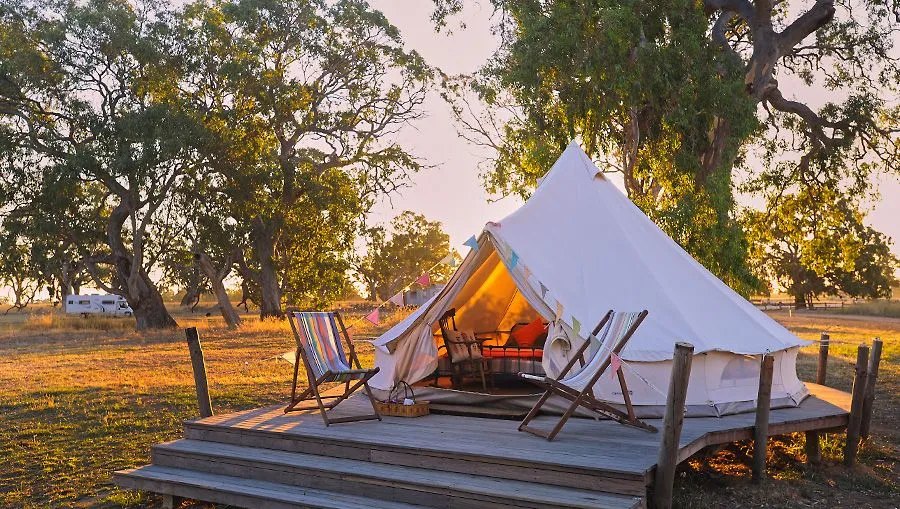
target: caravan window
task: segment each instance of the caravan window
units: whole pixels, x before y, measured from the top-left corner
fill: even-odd
[[[120,302],[119,307],[121,309],[126,309],[128,306],[127,302]]]
[[[106,305],[111,305],[115,304],[115,301],[109,300],[105,300],[101,301],[101,304]]]
[[[90,303],[90,301],[88,300],[79,300],[78,303],[80,305],[89,305]]]
[[[68,302],[69,306],[70,305],[74,304],[74,300],[73,299],[69,299]]]

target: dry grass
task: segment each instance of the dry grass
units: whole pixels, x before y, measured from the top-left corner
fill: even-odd
[[[32,508],[45,507],[151,507],[156,501],[148,494],[120,491],[110,483],[110,471],[148,463],[151,444],[180,437],[182,421],[196,416],[193,381],[186,344],[180,330],[139,334],[131,330],[127,319],[87,319],[43,313],[35,316],[10,316],[0,319],[0,507]],[[826,329],[835,341],[850,341],[832,344],[828,384],[849,391],[856,343],[876,335],[885,340],[873,437],[862,450],[860,467],[851,471],[838,464],[843,444],[842,435],[830,435],[824,443],[825,465],[811,468],[803,464],[802,435],[772,439],[770,469],[773,479],[759,486],[749,483],[750,444],[742,443],[711,452],[684,465],[676,486],[676,504],[681,507],[898,507],[898,481],[900,398],[900,320],[866,319],[812,313],[789,316],[785,313],[775,316],[803,338],[815,338]],[[212,399],[217,412],[229,412],[283,401],[289,389],[291,366],[275,357],[294,348],[287,323],[247,316],[240,332],[226,330],[218,316],[205,317],[205,311],[194,315],[183,313],[176,317],[182,327],[199,327],[207,360]],[[362,312],[348,313],[346,319],[357,339],[375,335],[406,315],[401,311],[384,311],[379,328],[360,320]],[[797,366],[803,379],[813,379],[815,368],[815,346],[804,349]],[[359,343],[363,363],[372,363],[372,347]]]
[[[896,300],[879,300],[869,302],[849,305],[845,307],[834,309],[834,312],[841,314],[877,316],[900,318],[900,301]],[[830,308],[828,311],[831,312]]]

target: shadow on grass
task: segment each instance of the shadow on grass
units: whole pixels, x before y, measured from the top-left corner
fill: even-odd
[[[0,479],[0,507],[133,507],[147,505],[149,495],[121,491],[112,485],[111,474],[116,470],[148,464],[151,445],[181,437],[183,420],[197,418],[195,394],[191,391],[125,392],[108,389],[91,388],[87,389],[55,389],[18,395],[14,399],[0,398]],[[267,385],[228,386],[227,392],[213,393],[216,412],[230,412],[283,401],[284,387],[280,384]]]

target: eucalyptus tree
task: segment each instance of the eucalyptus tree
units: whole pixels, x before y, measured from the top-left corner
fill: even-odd
[[[450,238],[439,221],[430,221],[425,216],[409,211],[404,211],[392,220],[389,229],[382,227],[372,227],[366,233],[367,243],[365,254],[359,258],[354,268],[357,279],[367,288],[369,300],[386,300],[412,283],[426,271],[430,270],[428,279],[438,282],[448,281],[453,269],[448,265],[438,263],[450,253]]]
[[[900,262],[891,252],[891,239],[863,223],[864,215],[853,201],[830,189],[808,188],[801,192],[771,198],[767,212],[748,210],[744,218],[751,247],[751,264],[763,280],[775,282],[793,296],[797,307],[812,306],[812,300],[822,294],[835,295],[841,294],[856,298],[890,298],[893,286],[898,284],[895,273],[900,267]]]
[[[492,0],[502,45],[477,76],[449,80],[445,93],[455,106],[465,136],[492,149],[496,156],[483,174],[488,188],[496,193],[529,195],[537,180],[571,139],[579,137],[588,154],[622,175],[629,197],[696,258],[735,288],[746,293],[757,285],[745,262],[747,245],[736,215],[734,194],[739,171],[749,175],[742,183],[749,192],[776,196],[806,187],[826,187],[853,194],[867,191],[872,172],[895,172],[900,166],[900,115],[893,99],[900,85],[900,68],[895,43],[900,23],[900,4],[873,0],[818,0],[811,3],[765,0]],[[462,0],[435,0],[437,26],[444,26],[466,3]],[[490,109],[481,114],[473,101],[485,101]],[[763,171],[751,164],[759,160]]]
[[[103,204],[109,208],[103,225],[106,248],[82,258],[96,285],[109,292],[123,295],[134,310],[138,329],[176,326],[166,309],[157,286],[149,276],[148,237],[159,211],[193,159],[190,143],[200,136],[191,119],[165,102],[169,90],[179,77],[170,14],[165,5],[117,0],[91,0],[84,2],[27,2],[4,0],[0,6],[0,129],[6,145],[35,154],[63,178],[98,184],[104,188]],[[112,277],[103,278],[102,267],[109,267]]]
[[[342,280],[357,219],[370,207],[376,197],[396,190],[421,163],[394,140],[396,132],[406,123],[418,117],[433,72],[417,53],[405,50],[398,30],[361,0],[322,1],[222,0],[187,5],[183,32],[186,43],[204,51],[190,51],[193,73],[180,83],[194,114],[221,140],[209,158],[211,171],[221,178],[215,183],[229,199],[229,215],[248,231],[237,260],[241,275],[259,290],[261,316],[281,317],[285,290],[294,294],[290,299],[320,301],[333,293],[337,273]]]

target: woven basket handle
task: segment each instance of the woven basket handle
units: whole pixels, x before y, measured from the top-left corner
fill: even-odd
[[[398,402],[402,403],[407,397],[411,399],[415,402],[415,395],[413,390],[411,386],[405,380],[399,380],[394,386],[391,391],[389,395],[389,401]],[[403,399],[394,398],[395,394],[399,395],[399,389],[401,386],[403,389]]]

